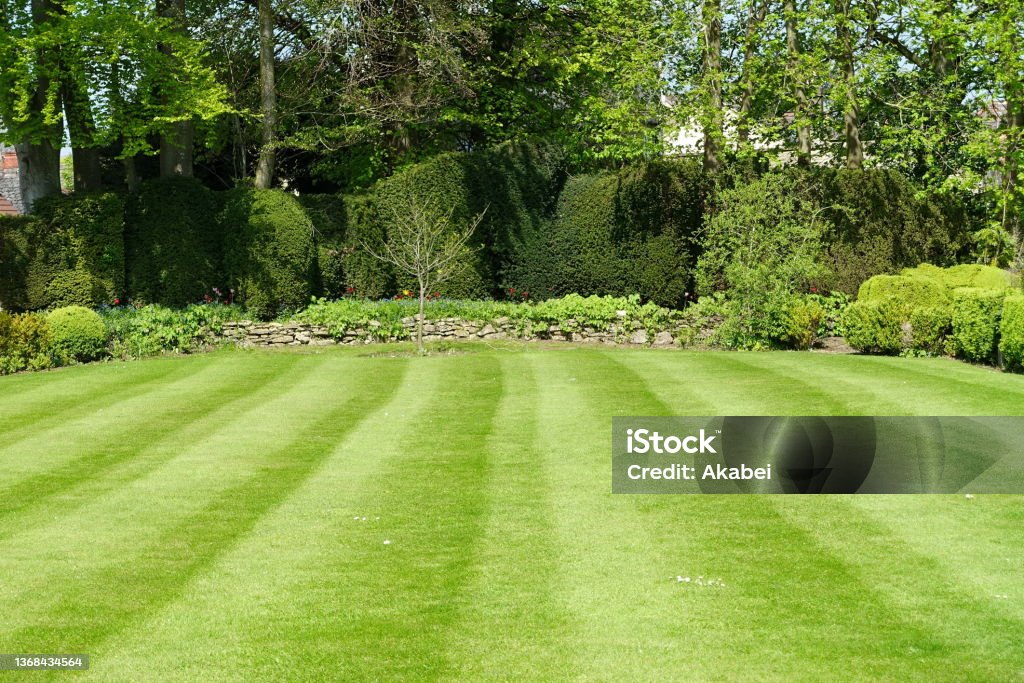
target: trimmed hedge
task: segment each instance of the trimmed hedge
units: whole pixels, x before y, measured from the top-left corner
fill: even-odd
[[[973,362],[992,362],[995,355],[999,331],[999,322],[1005,296],[1005,291],[976,288],[961,288],[954,291],[952,313],[952,332],[948,341],[948,351],[954,356]]]
[[[864,282],[859,289],[858,301],[889,302],[897,309],[904,320],[908,319],[911,311],[918,308],[941,308],[948,307],[950,300],[946,288],[932,278],[888,275],[877,275]]]
[[[215,287],[223,286],[221,228],[217,220],[219,197],[198,181],[190,178],[169,178],[144,182],[137,193],[130,197],[127,204],[125,240],[127,292],[132,299],[142,302],[157,302],[168,305],[181,306],[199,301]]]
[[[910,312],[909,321],[911,332],[911,349],[918,352],[933,355],[941,355],[945,350],[946,339],[950,332],[952,321],[950,306],[942,306],[940,307],[923,307]]]
[[[317,268],[313,225],[294,196],[281,190],[257,190],[250,188],[237,188],[228,193],[222,216],[225,239],[225,272],[231,287],[236,290],[239,301],[245,304],[253,316],[267,320],[289,310],[297,310],[308,303],[314,292]]]
[[[1024,371],[1024,296],[1017,294],[1006,297],[1003,306],[1000,324],[1000,337],[999,350],[1004,367],[1008,370],[1017,372]]]
[[[63,363],[85,362],[97,359],[104,353],[108,337],[107,330],[101,318],[95,311],[79,306],[70,306],[57,309],[49,313],[46,320],[50,333],[52,354]]]
[[[52,367],[53,361],[50,351],[50,332],[45,316],[33,313],[27,313],[12,315],[0,310],[0,375],[27,370],[38,370]]]
[[[931,279],[947,289],[951,290],[963,287],[972,287],[999,290],[1009,289],[1012,285],[1012,278],[1009,272],[995,267],[975,264],[965,264],[944,268],[925,263],[915,268],[904,269],[901,274],[908,277]]]
[[[550,225],[540,224],[514,242],[504,279],[506,286],[531,293],[537,299],[576,293],[619,296],[634,294],[663,306],[681,307],[693,282],[692,268],[696,259],[695,239],[700,227],[708,186],[698,164],[693,160],[659,162],[629,167],[618,172],[572,177],[559,197],[556,214]]]
[[[845,332],[845,340],[856,350],[867,353],[898,354],[903,348],[902,310],[887,299],[879,301],[856,301],[847,307],[841,317],[841,323]]]

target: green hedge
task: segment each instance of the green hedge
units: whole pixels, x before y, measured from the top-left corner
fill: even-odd
[[[857,301],[849,305],[844,312],[841,319],[846,341],[856,350],[867,353],[898,354],[904,347],[901,309],[887,300],[880,301]]]
[[[838,169],[814,169],[810,171],[793,171],[814,187],[820,207],[819,218],[829,226],[825,239],[828,264],[833,274],[831,288],[853,295],[861,283],[876,274],[892,273],[925,262],[946,265],[954,264],[966,256],[970,249],[970,235],[981,225],[966,211],[967,202],[951,194],[927,193],[897,171],[881,169],[860,170]]]
[[[257,318],[269,319],[285,311],[299,309],[308,303],[314,292],[317,272],[314,226],[295,197],[281,190],[258,190],[242,187],[227,193],[222,219],[225,238],[225,274],[230,286],[236,290],[239,301]]]
[[[695,239],[700,227],[708,185],[695,160],[657,162],[630,167],[617,172],[571,177],[559,197],[556,214],[550,225],[541,223],[514,240],[504,279],[506,286],[531,293],[536,299],[573,293],[621,296],[635,293],[662,306],[682,306],[687,291],[692,290],[694,264],[696,256]]]
[[[1004,367],[1009,370],[1019,372],[1024,370],[1024,296],[1017,294],[1005,297],[1000,324],[1000,338],[999,349]]]
[[[72,304],[96,305],[111,302],[123,293],[125,261],[123,236],[124,228],[123,197],[112,193],[47,198],[37,202],[33,216],[0,219],[0,302],[13,310],[33,310]]]
[[[57,309],[49,313],[46,319],[50,334],[52,354],[63,363],[85,362],[97,359],[104,354],[108,337],[107,329],[99,315],[90,309],[79,306],[70,306]]]
[[[858,301],[889,302],[897,309],[904,320],[908,320],[911,311],[918,308],[947,308],[950,300],[948,291],[943,285],[931,278],[887,275],[877,275],[864,282],[860,287],[858,293]]]
[[[222,287],[225,283],[222,273],[222,239],[220,225],[217,219],[219,197],[196,180],[188,178],[171,178],[151,181],[142,184],[137,194],[130,196],[127,205],[125,238],[126,254],[127,292],[132,299],[142,302],[157,302],[168,305],[181,306],[199,301],[215,287]]]
[[[999,334],[999,322],[1005,296],[1005,291],[976,288],[962,288],[954,291],[952,313],[952,332],[948,341],[948,351],[954,356],[973,362],[993,362]]]
[[[0,310],[0,375],[27,370],[37,370],[51,367],[53,363],[50,347],[51,342],[50,331],[44,315],[33,313],[26,313],[13,315]]]
[[[911,347],[914,351],[931,355],[942,355],[945,350],[946,340],[951,328],[952,318],[949,305],[938,307],[924,307],[916,309],[910,312],[909,321],[911,332]]]
[[[944,268],[925,263],[913,268],[904,269],[901,274],[908,277],[931,279],[950,291],[961,287],[970,287],[999,290],[1009,289],[1012,285],[1012,278],[1009,272],[995,267],[975,264],[965,264]]]

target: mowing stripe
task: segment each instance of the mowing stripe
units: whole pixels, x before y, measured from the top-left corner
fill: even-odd
[[[553,491],[544,464],[545,456],[538,443],[540,385],[546,381],[523,363],[521,353],[499,357],[505,392],[485,448],[490,458],[487,473],[487,520],[477,554],[477,562],[456,622],[447,632],[445,645],[449,666],[443,677],[464,680],[497,679],[534,681],[560,669],[565,657],[561,635],[570,626],[570,616],[563,611],[557,587],[561,550],[554,535]]]
[[[187,401],[172,401],[164,396],[157,397],[160,402],[167,400],[167,408],[141,423],[132,423],[130,434],[116,432],[103,442],[65,464],[19,482],[4,491],[0,508],[0,538],[54,521],[54,511],[63,516],[75,514],[80,507],[108,492],[144,476],[180,453],[182,444],[197,440],[246,411],[301,381],[314,366],[296,369],[300,356],[281,356],[271,362],[231,369],[230,378],[216,378],[213,388],[204,387]],[[209,384],[211,378],[200,375]]]
[[[127,364],[117,364],[118,374],[110,376],[110,380],[96,383],[87,374],[80,384],[63,383],[58,389],[73,389],[84,388],[84,391],[54,391],[45,402],[28,401],[22,409],[4,410],[0,415],[0,433],[5,447],[12,445],[23,439],[38,436],[43,429],[58,429],[68,421],[96,413],[126,398],[145,393],[165,381],[181,379],[200,371],[209,364],[199,357],[187,359],[164,359],[140,362],[139,371]],[[51,376],[58,376],[64,373],[41,373],[31,378],[44,381]]]
[[[20,652],[27,644],[49,651],[91,651],[103,640],[150,615],[175,600],[194,576],[212,563],[253,529],[259,519],[277,506],[306,479],[367,412],[386,402],[400,382],[403,364],[395,363],[377,368],[373,381],[353,381],[352,369],[340,364],[337,369],[347,370],[342,386],[350,392],[345,398],[288,433],[279,443],[252,454],[249,476],[210,497],[199,511],[194,511],[141,544],[141,553],[128,564],[115,564],[89,571],[74,588],[45,601],[50,623],[41,628],[38,622],[22,625],[3,635],[4,646]]]

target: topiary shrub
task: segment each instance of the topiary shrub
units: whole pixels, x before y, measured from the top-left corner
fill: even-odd
[[[50,332],[53,353],[62,363],[85,362],[97,359],[104,354],[108,336],[107,330],[101,318],[95,311],[79,306],[72,306],[56,309],[48,314],[47,321]]]
[[[933,280],[949,290],[965,287],[972,287],[999,290],[1004,290],[1012,287],[1012,279],[1009,272],[995,267],[973,264],[965,264],[942,268],[927,263],[902,271],[902,275],[909,277],[926,278]]]
[[[915,309],[910,312],[909,321],[911,332],[911,348],[915,351],[932,355],[941,355],[945,349],[946,338],[951,328],[951,315],[949,306],[925,307]]]
[[[35,232],[27,226],[39,220],[33,216],[0,216],[0,308],[11,310],[24,310],[28,308],[27,281],[29,262],[27,254],[28,245],[26,235]]]
[[[168,178],[144,182],[129,200],[127,207],[125,236],[126,252],[126,285],[129,295],[136,301],[180,306],[199,301],[215,287],[223,286],[222,263],[222,241],[218,219],[218,197],[194,178]]]
[[[51,342],[50,333],[44,315],[29,313],[14,315],[0,311],[0,375],[27,370],[36,370],[48,368],[52,365]]]
[[[903,348],[902,311],[890,301],[862,301],[858,300],[846,307],[841,316],[841,323],[847,343],[857,350],[866,353],[894,355],[899,354]]]
[[[954,291],[952,313],[952,332],[948,340],[947,351],[957,357],[974,362],[993,362],[999,331],[999,321],[1005,296],[1004,291],[975,288],[962,288]]]
[[[27,307],[31,309],[49,308],[60,303],[51,298],[51,293],[60,293],[68,299],[83,301],[88,298],[93,305],[110,303],[123,292],[125,267],[124,246],[124,206],[122,196],[113,193],[75,194],[68,196],[52,197],[40,200],[34,207],[37,219],[25,222],[24,253],[27,259],[26,280]],[[66,287],[55,290],[50,289],[51,282],[67,271],[79,271],[89,274],[90,280],[67,278],[66,286],[78,282],[86,291],[72,294]]]
[[[864,282],[859,289],[858,301],[889,302],[900,311],[903,320],[908,320],[912,310],[925,307],[932,308],[948,307],[949,296],[945,287],[932,278],[888,275],[877,275]]]
[[[106,293],[102,283],[89,273],[83,270],[77,269],[58,272],[46,288],[46,298],[53,307],[74,306],[88,307],[99,301],[103,301]]]
[[[1007,370],[1018,372],[1024,371],[1024,296],[1016,294],[1006,297],[1003,306],[1000,323],[1000,336],[999,349],[1003,365]]]
[[[223,214],[225,237],[225,269],[232,287],[236,290],[238,298],[255,317],[268,319],[288,310],[296,310],[307,304],[313,295],[316,276],[316,250],[313,225],[294,196],[281,190],[257,190],[250,188],[238,188],[229,192]]]
[[[506,286],[540,297],[560,296],[570,293],[624,295],[635,294],[664,306],[681,307],[692,284],[692,271],[696,253],[696,241],[707,192],[707,183],[697,163],[688,160],[644,164],[628,167],[617,172],[579,176],[569,179],[562,192],[551,224],[539,223],[512,241],[510,260],[503,274]]]

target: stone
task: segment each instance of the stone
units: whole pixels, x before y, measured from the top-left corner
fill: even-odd
[[[290,343],[294,341],[293,335],[287,334],[278,334],[280,335],[271,336],[267,341],[271,344],[286,344]]]
[[[660,331],[655,336],[653,344],[655,346],[662,347],[673,346],[675,342],[674,338],[670,332],[666,331]]]
[[[476,333],[480,337],[485,337],[490,336],[495,334],[496,332],[495,328],[491,324],[486,324]]]
[[[648,335],[646,330],[640,330],[634,331],[630,338],[630,344],[643,345],[647,344],[648,340]]]

